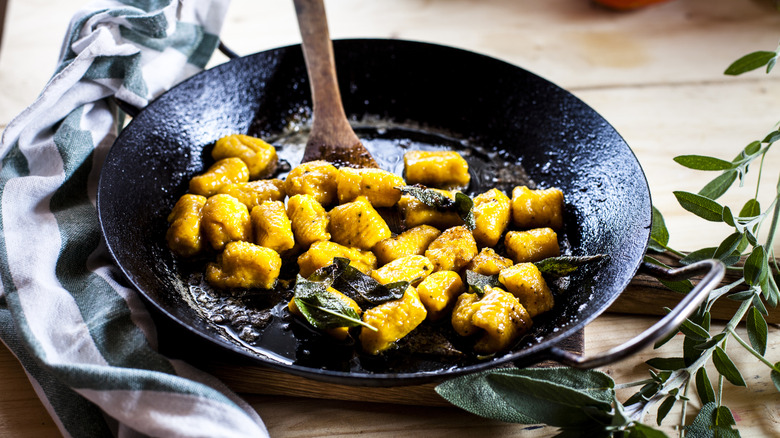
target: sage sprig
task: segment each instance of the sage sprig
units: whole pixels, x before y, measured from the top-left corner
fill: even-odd
[[[764,158],[780,138],[780,129],[774,129],[761,139],[749,143],[732,159],[694,155],[680,155],[673,160],[690,169],[718,173],[697,192],[677,191],[673,193],[683,208],[704,220],[722,224],[731,230],[727,237],[711,246],[686,253],[669,247],[670,237],[662,213],[654,207],[649,250],[674,255],[682,265],[708,258],[717,258],[724,262],[730,271],[742,274],[738,279],[713,291],[697,311],[682,324],[679,330],[683,335],[681,355],[671,357],[656,357],[648,360],[649,379],[617,385],[607,376],[598,372],[569,369],[499,369],[459,378],[439,385],[436,391],[455,405],[479,415],[499,420],[528,424],[545,424],[561,428],[558,437],[596,436],[663,437],[663,433],[641,422],[654,409],[658,426],[676,406],[683,410],[678,430],[687,437],[739,437],[732,411],[724,404],[723,392],[729,385],[746,386],[743,375],[726,351],[726,345],[731,339],[766,366],[771,383],[780,391],[780,363],[767,358],[768,327],[765,317],[780,301],[778,274],[780,270],[773,248],[780,220],[780,176],[773,186],[773,196],[769,206],[762,207],[757,195],[765,175]],[[754,52],[735,61],[724,73],[737,75],[766,66],[767,73],[772,70],[780,54],[780,46],[773,51]],[[725,205],[717,200],[736,185],[743,186],[749,171],[758,169],[756,191],[740,206]],[[739,307],[723,329],[718,332],[711,327],[711,309],[720,298],[739,301]],[[702,406],[691,423],[686,424],[689,395],[694,387]],[[623,403],[615,398],[615,388],[640,388]],[[685,293],[693,286],[687,281],[665,283],[670,289]],[[711,361],[718,375],[715,388],[705,368]],[[749,340],[742,339],[734,329],[744,321]],[[678,337],[673,334],[656,344],[657,348]],[[645,261],[662,264],[651,255]],[[488,283],[489,279],[477,278],[476,284]],[[760,241],[759,236],[763,228],[767,237]]]

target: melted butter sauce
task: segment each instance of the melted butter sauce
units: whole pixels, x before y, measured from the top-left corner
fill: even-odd
[[[306,323],[296,319],[285,309],[292,296],[291,288],[297,269],[295,257],[285,260],[279,282],[274,290],[222,291],[212,289],[203,278],[206,264],[214,257],[199,259],[179,264],[183,277],[188,279],[189,288],[185,299],[228,340],[250,352],[283,364],[293,364],[315,368],[363,373],[434,372],[483,360],[470,352],[469,342],[456,335],[448,323],[449,317],[435,324],[425,321],[394,350],[378,356],[363,355],[355,340],[337,341],[313,329]],[[399,125],[368,118],[352,122],[355,131],[382,169],[403,176],[403,154],[409,150],[456,150],[468,161],[471,178],[469,186],[461,191],[473,197],[494,187],[510,195],[513,187],[520,185],[535,186],[526,173],[519,158],[502,150],[473,144],[469,141],[414,125]],[[275,146],[280,159],[280,165],[275,178],[284,179],[289,170],[300,162],[308,134],[308,125],[293,121],[283,133],[274,136],[262,135],[264,139]],[[561,248],[565,253],[567,246],[564,238]]]

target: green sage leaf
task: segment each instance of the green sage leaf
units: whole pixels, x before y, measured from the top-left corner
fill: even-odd
[[[761,141],[764,143],[766,143],[770,145],[778,140],[780,140],[780,130],[776,130],[771,132]]]
[[[743,218],[752,218],[761,215],[761,209],[759,201],[754,198],[750,198],[745,204],[740,211],[739,216]]]
[[[686,438],[737,438],[740,436],[738,431],[732,427],[736,424],[729,410],[724,406],[718,407],[715,402],[709,402],[703,406],[694,420],[690,425],[684,427]]]
[[[693,263],[707,259],[713,258],[715,252],[717,248],[710,247],[708,248],[704,248],[691,252],[681,259],[680,258],[680,263],[684,265],[688,265]]]
[[[564,277],[570,275],[582,266],[595,263],[607,257],[606,255],[596,255],[592,256],[567,256],[551,257],[534,263],[543,275],[554,277]]]
[[[545,424],[558,427],[579,427],[591,425],[595,422],[609,422],[612,405],[601,397],[596,398],[588,391],[594,389],[598,391],[600,397],[603,390],[608,392],[610,398],[614,397],[612,388],[604,383],[597,383],[595,388],[584,388],[577,386],[562,385],[557,381],[544,380],[531,378],[518,378],[514,375],[509,375],[502,373],[496,373],[488,377],[488,383],[496,393],[523,412]]]
[[[765,355],[768,341],[768,326],[766,320],[759,310],[754,307],[749,310],[747,317],[746,323],[749,340],[753,349],[762,355]]]
[[[526,424],[546,424],[559,427],[593,425],[594,417],[609,421],[609,412],[614,401],[614,381],[606,374],[593,370],[579,370],[568,368],[504,368],[458,377],[439,384],[435,389],[438,394],[454,405],[482,417],[508,422]]]
[[[742,241],[744,237],[744,235],[740,233],[733,233],[725,238],[720,245],[715,251],[713,255],[714,258],[717,258],[722,260],[729,256],[735,251]]]
[[[663,420],[668,414],[676,402],[677,401],[675,397],[669,396],[661,404],[657,412],[657,426],[661,426]]]
[[[674,161],[690,169],[706,171],[722,171],[732,169],[733,165],[731,162],[712,157],[699,155],[683,155],[672,158]]]
[[[675,370],[687,367],[686,366],[684,359],[679,357],[673,358],[661,358],[658,357],[647,360],[645,363],[650,366],[657,369],[662,370]]]
[[[693,340],[704,341],[710,338],[708,331],[699,325],[695,323],[689,319],[687,319],[680,325],[680,330],[684,335],[693,339]]]
[[[701,401],[702,405],[712,402],[716,402],[715,394],[714,390],[708,376],[705,368],[701,367],[697,372],[695,378],[696,386],[698,395]]]
[[[724,172],[712,180],[701,189],[698,193],[700,195],[715,200],[724,194],[733,184],[736,180],[739,173],[735,170],[729,170]]]
[[[770,373],[770,376],[773,383],[778,391],[780,391],[780,372],[776,371],[776,369],[780,369],[780,362],[776,362],[774,366],[775,370],[774,368]]]
[[[666,250],[666,246],[668,245],[670,236],[662,214],[654,205],[652,208],[652,224],[649,248],[658,252],[662,252]]]
[[[633,423],[628,430],[628,438],[668,438],[668,436],[663,432],[641,423]]]
[[[681,191],[675,191],[674,194],[677,199],[679,204],[686,210],[706,220],[714,222],[723,222],[723,207],[715,201],[700,195]]]
[[[709,349],[721,342],[726,335],[725,333],[719,333],[714,336],[710,339],[706,341],[695,346],[696,349],[701,351]]]
[[[732,63],[724,72],[725,75],[739,75],[762,67],[768,64],[776,55],[776,53],[772,51],[756,51],[743,56]]]
[[[762,275],[767,274],[763,267],[767,266],[767,256],[763,246],[756,246],[746,260],[743,269],[743,276],[747,284],[751,286],[756,286],[760,284]]]
[[[737,386],[747,386],[740,372],[724,350],[720,347],[717,347],[713,353],[712,359],[715,366],[719,373],[731,383]]]
[[[744,158],[748,158],[757,154],[761,151],[761,142],[757,141],[753,141],[746,146],[743,150],[741,157]]]

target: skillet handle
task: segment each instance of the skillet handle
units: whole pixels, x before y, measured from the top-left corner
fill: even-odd
[[[718,286],[725,273],[725,266],[718,260],[705,260],[682,267],[670,269],[665,268],[645,262],[640,266],[640,271],[656,277],[670,280],[688,278],[694,275],[707,272],[702,279],[680,302],[670,313],[638,336],[624,343],[605,352],[589,356],[575,354],[557,347],[552,347],[548,352],[551,359],[570,367],[586,369],[599,367],[622,360],[651,345],[668,335],[679,327],[689,315],[693,313],[709,294],[713,290]]]

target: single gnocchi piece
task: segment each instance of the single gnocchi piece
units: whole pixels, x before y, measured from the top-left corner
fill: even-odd
[[[222,186],[234,183],[247,182],[249,179],[249,170],[245,163],[239,158],[232,157],[219,160],[209,167],[207,171],[199,175],[194,176],[189,183],[189,192],[195,194],[209,197],[217,193]]]
[[[216,141],[214,148],[212,150],[212,157],[216,160],[231,157],[237,157],[244,161],[248,168],[250,179],[255,180],[268,177],[273,174],[276,170],[278,162],[278,157],[274,147],[261,139],[243,134],[234,134],[223,137]]]
[[[227,243],[234,241],[252,241],[252,230],[249,212],[245,205],[232,196],[223,194],[218,194],[208,198],[202,208],[201,230],[213,249],[221,251]]]
[[[328,241],[317,241],[312,244],[309,249],[298,257],[297,261],[300,270],[299,272],[302,277],[307,278],[315,271],[320,268],[332,264],[335,257],[341,257],[349,259],[351,265],[365,274],[376,268],[376,258],[372,252],[344,246],[334,242]]]
[[[217,191],[218,194],[227,194],[234,197],[246,205],[249,210],[267,201],[283,201],[286,195],[284,188],[284,181],[277,179],[269,179],[265,180],[259,180],[246,182],[226,184]]]
[[[279,201],[267,201],[253,208],[250,213],[250,218],[252,223],[254,240],[256,244],[272,249],[280,253],[293,248],[295,242],[292,230],[291,222],[286,213],[284,204]]]
[[[560,189],[554,188],[539,190],[532,190],[525,186],[518,186],[513,189],[512,196],[512,216],[514,225],[524,229],[532,228],[549,227],[557,230],[563,228],[563,203],[564,197],[563,193]]]
[[[329,206],[335,202],[337,198],[337,178],[339,171],[336,167],[325,161],[313,161],[302,163],[291,170],[285,180],[285,188],[287,195],[291,197],[300,194],[312,195],[322,206]]]
[[[392,234],[386,222],[365,197],[360,196],[351,202],[337,206],[329,212],[330,219],[329,230],[333,241],[349,247],[354,247],[366,250],[370,249],[378,242],[392,236]]]
[[[169,227],[166,233],[166,240],[169,247],[175,254],[185,257],[190,257],[201,252],[203,248],[203,239],[201,231],[201,211],[203,206],[206,202],[207,198],[203,196],[190,194],[185,194],[178,200],[167,219]]]
[[[329,215],[319,202],[312,195],[294,195],[288,199],[287,206],[287,214],[291,221],[292,228],[297,244],[303,247],[308,247],[313,243],[319,241],[326,241],[331,239],[331,235],[328,231],[329,221],[330,223]]]
[[[511,231],[506,234],[505,239],[505,247],[508,255],[516,263],[541,261],[546,258],[560,256],[560,250],[557,238],[557,233],[550,228],[539,228],[525,231]]]
[[[436,239],[441,233],[437,228],[427,225],[421,225],[405,231],[393,237],[390,237],[377,243],[372,250],[377,257],[379,265],[384,265],[402,257],[413,255],[424,255],[425,251],[432,241]]]
[[[218,257],[216,263],[211,263],[207,266],[206,275],[207,282],[215,287],[224,289],[239,288],[251,288],[270,289],[274,287],[279,275],[282,263],[279,254],[274,250],[243,241],[235,241],[227,244],[224,251]]]
[[[474,346],[475,351],[482,354],[492,354],[510,347],[517,339],[531,327],[532,323],[531,317],[521,303],[511,294],[499,288],[487,286],[484,295],[481,299],[475,294],[467,293],[459,296],[452,314],[452,325],[456,332],[462,336],[470,336],[483,333]]]
[[[333,295],[337,299],[355,311],[358,315],[362,315],[362,310],[356,302],[339,291],[331,287],[327,287],[327,292]],[[331,337],[338,340],[345,340],[349,335],[349,327],[343,326],[345,327],[335,327],[322,330]],[[295,302],[294,298],[288,302],[288,310],[293,314],[302,318],[303,315]]]
[[[407,281],[415,285],[421,281],[433,272],[433,263],[426,257],[419,255],[409,255],[395,260],[371,272],[370,276],[376,280],[381,284],[387,284],[400,281]]]
[[[441,211],[433,207],[426,205],[415,197],[410,195],[402,195],[398,203],[398,208],[404,220],[404,224],[407,229],[423,225],[430,225],[439,229],[444,229],[465,224],[463,220],[455,211]],[[454,200],[455,194],[447,190],[432,189]]]
[[[464,188],[468,186],[470,179],[467,162],[459,153],[452,151],[409,151],[404,154],[404,174],[408,184],[421,184],[432,187],[451,189],[452,188]]]
[[[506,229],[511,219],[511,200],[501,191],[494,188],[473,198],[473,207],[472,211],[474,216],[475,228],[473,232],[475,239],[480,246],[493,247],[497,244],[501,236]]]
[[[437,321],[444,317],[454,304],[458,296],[465,291],[465,286],[459,274],[453,271],[438,271],[428,276],[416,287],[421,300],[427,311],[428,319],[432,321]]]
[[[388,349],[412,331],[426,318],[427,312],[419,297],[417,290],[409,285],[401,299],[386,302],[367,310],[363,314],[363,322],[378,330],[374,331],[362,326],[359,337],[363,349],[367,354],[376,355]]]
[[[554,305],[554,298],[552,293],[538,268],[532,263],[519,263],[501,271],[499,275],[499,282],[511,293],[512,293],[525,308],[531,317],[552,309]]]
[[[337,194],[339,203],[351,202],[360,196],[365,196],[374,207],[393,207],[399,200],[402,192],[394,187],[405,186],[403,178],[385,170],[373,168],[354,168],[344,167],[339,170],[337,178]]]
[[[501,270],[509,267],[514,264],[512,260],[502,256],[493,249],[488,247],[485,247],[470,261],[466,268],[479,274],[489,276],[498,274]]]
[[[471,232],[464,225],[447,229],[431,243],[425,252],[425,256],[433,262],[435,272],[444,270],[459,271],[467,265],[478,253],[477,245]]]

